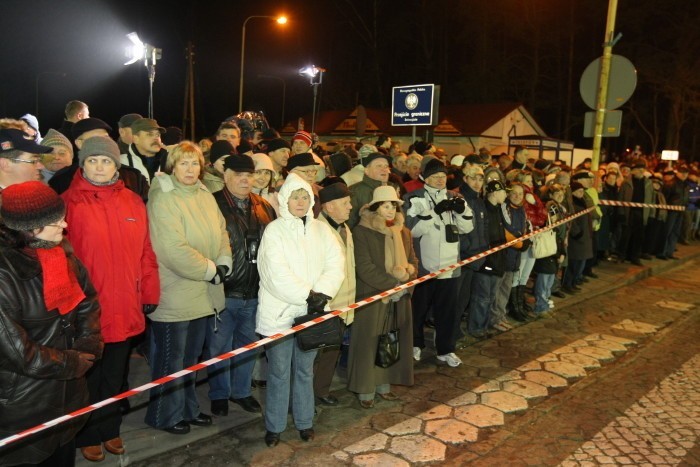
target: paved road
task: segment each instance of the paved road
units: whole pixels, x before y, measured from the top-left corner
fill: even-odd
[[[279,446],[271,450],[263,444],[264,425],[258,416],[235,428],[130,465],[139,466],[279,465],[300,466],[365,465],[399,466],[422,465],[528,466],[657,465],[700,465],[700,312],[699,262],[691,259],[677,268],[620,288],[620,280],[632,281],[630,271],[640,277],[638,269],[602,268],[601,295],[586,294],[557,311],[553,319],[534,322],[493,338],[470,345],[458,352],[465,364],[456,369],[436,365],[431,356],[416,366],[416,385],[411,388],[396,387],[400,402],[379,401],[372,410],[362,410],[354,397],[340,387],[335,393],[342,401],[338,407],[320,409],[315,425],[317,436],[313,443],[302,443],[291,423]],[[234,409],[228,417],[243,415]]]

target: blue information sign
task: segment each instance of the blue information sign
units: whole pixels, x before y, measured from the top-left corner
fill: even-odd
[[[435,84],[422,84],[420,85],[399,86],[392,88],[392,126],[433,125],[433,105],[435,94]]]

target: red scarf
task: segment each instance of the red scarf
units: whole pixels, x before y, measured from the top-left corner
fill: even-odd
[[[57,308],[60,314],[64,315],[68,313],[72,310],[86,297],[78,282],[75,273],[69,266],[64,249],[60,245],[49,249],[39,248],[35,250],[42,269],[43,288],[43,292],[46,309],[50,311]]]

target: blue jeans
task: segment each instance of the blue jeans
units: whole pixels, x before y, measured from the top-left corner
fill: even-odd
[[[476,272],[473,275],[471,283],[471,296],[469,306],[469,315],[468,328],[471,333],[486,331],[490,324],[491,318],[491,307],[495,299],[497,286],[503,277]]]
[[[534,311],[536,313],[542,313],[549,310],[549,304],[548,302],[551,294],[551,290],[555,279],[555,274],[548,274],[538,273],[536,278],[535,287],[535,293],[536,301]]]
[[[682,222],[682,213],[678,211],[669,211],[667,215],[666,228],[666,239],[662,253],[662,256],[669,258],[674,255],[677,243],[680,237]]]
[[[536,260],[533,253],[534,249],[531,247],[520,255],[519,269],[515,271],[513,277],[512,286],[514,287],[522,285],[526,285],[533,268]]]
[[[299,348],[295,336],[286,336],[271,343],[266,346],[266,354],[268,358],[268,373],[265,409],[265,424],[268,431],[278,433],[284,432],[286,428],[291,386],[292,412],[295,426],[299,430],[307,429],[313,427],[314,405],[313,376],[313,365],[317,351],[304,351]]]
[[[226,298],[226,309],[220,313],[216,322],[217,316],[210,316],[207,323],[206,352],[209,357],[215,357],[248,344],[257,340],[255,332],[255,324],[258,299],[250,299]],[[247,397],[251,395],[251,381],[256,358],[260,350],[254,349],[209,367],[208,371],[209,391],[208,395],[210,400],[225,400],[231,397],[238,399]]]
[[[157,379],[196,364],[202,352],[205,341],[207,318],[203,317],[195,320],[178,322],[151,322],[151,328],[155,347],[152,351],[153,358],[151,362],[152,378]],[[147,425],[160,429],[171,427],[183,420],[193,419],[199,415],[200,411],[195,390],[196,373],[192,373],[150,390],[150,400],[145,419]]]

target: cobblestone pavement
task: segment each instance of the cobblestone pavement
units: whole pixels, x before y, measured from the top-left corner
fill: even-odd
[[[465,363],[456,369],[437,365],[430,355],[417,365],[414,387],[392,387],[402,400],[390,402],[379,399],[373,410],[361,409],[355,397],[338,384],[334,393],[341,401],[337,407],[318,407],[315,442],[302,443],[291,422],[278,447],[270,449],[263,444],[264,428],[261,417],[248,417],[244,425],[132,465],[262,465],[314,466],[351,465],[407,466],[412,465],[473,465],[478,466],[643,464],[652,465],[700,465],[700,451],[695,441],[700,434],[698,354],[700,338],[700,283],[695,272],[699,264],[691,259],[680,267],[623,287],[626,275],[621,269],[600,267],[600,294],[584,294],[558,308],[553,319],[535,321],[482,342],[467,342],[458,353]],[[233,410],[229,418],[240,414]]]

